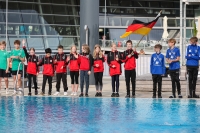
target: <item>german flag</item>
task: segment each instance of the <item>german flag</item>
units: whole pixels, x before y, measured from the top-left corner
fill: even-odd
[[[125,33],[121,36],[119,37],[121,38],[125,38],[129,36],[131,34],[138,34],[143,35],[143,36],[148,34],[151,30],[154,25],[155,25],[161,14],[161,10],[160,12],[153,21],[146,23],[139,20],[133,20],[132,24],[127,27],[129,28],[127,28]]]

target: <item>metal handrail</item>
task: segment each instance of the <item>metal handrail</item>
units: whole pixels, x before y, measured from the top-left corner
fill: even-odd
[[[24,63],[22,62],[20,62],[18,66],[17,74],[16,77],[14,85],[14,90],[17,91],[21,92],[24,97]],[[21,63],[23,66],[23,70],[22,75],[23,73],[22,77],[23,75],[22,84],[22,90],[18,90],[16,89],[17,87],[18,80],[18,76],[20,68]]]

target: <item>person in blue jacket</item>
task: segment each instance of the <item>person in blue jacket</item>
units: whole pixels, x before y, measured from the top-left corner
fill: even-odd
[[[154,49],[156,53],[152,54],[151,58],[150,69],[152,75],[153,85],[153,97],[151,98],[156,98],[157,85],[158,83],[158,98],[162,98],[161,92],[162,90],[162,75],[164,75],[166,70],[165,67],[165,59],[163,54],[161,54],[162,45],[158,44],[157,43],[154,47]]]
[[[188,98],[199,98],[199,96],[195,94],[196,90],[196,84],[198,73],[199,64],[200,56],[200,48],[198,45],[197,47],[198,38],[196,37],[192,37],[190,40],[190,44],[187,48],[185,57],[187,60],[186,65],[189,78],[188,77],[189,81],[189,93]]]
[[[169,49],[167,50],[166,55],[166,60],[169,65],[169,69],[172,85],[172,95],[168,98],[176,98],[176,86],[177,88],[178,94],[178,98],[182,98],[181,92],[181,88],[179,75],[180,69],[180,52],[179,48],[175,47],[176,41],[175,39],[169,39],[168,42]]]

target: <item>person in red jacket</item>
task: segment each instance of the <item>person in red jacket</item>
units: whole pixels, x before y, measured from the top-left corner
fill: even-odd
[[[136,72],[135,70],[136,66],[136,59],[138,59],[138,52],[137,54],[136,49],[132,49],[132,42],[133,41],[129,40],[126,42],[127,48],[126,52],[125,50],[123,54],[123,59],[122,61],[124,62],[125,74],[126,85],[127,93],[126,98],[130,98],[130,80],[131,78],[132,88],[132,98],[135,98],[135,88]]]
[[[35,90],[35,95],[39,94],[38,93],[37,86],[37,76],[39,71],[38,64],[39,63],[38,58],[35,54],[35,50],[34,48],[30,48],[30,54],[28,54],[27,50],[24,44],[24,42],[22,42],[23,44],[23,49],[25,53],[27,61],[27,67],[28,81],[28,85],[29,91],[28,95],[31,96],[31,86],[32,80],[33,78],[33,82]]]
[[[119,97],[119,75],[121,75],[121,66],[122,60],[121,62],[122,57],[121,53],[118,51],[117,50],[116,44],[114,43],[112,43],[111,46],[112,51],[109,54],[108,52],[107,58],[107,62],[109,66],[110,75],[112,78],[112,93],[111,97]]]
[[[102,53],[100,45],[96,44],[98,45],[95,45],[94,49],[93,56],[92,64],[94,69],[95,85],[96,89],[96,93],[95,97],[99,97],[97,96],[101,97],[102,95],[102,89],[103,85],[102,81],[104,68],[104,64],[103,64],[105,60],[103,59],[105,59],[103,53]]]
[[[87,44],[83,44],[82,47],[82,52],[79,57],[78,59],[80,66],[80,81],[81,95],[80,93],[79,97],[83,97],[84,96],[83,91],[84,85],[84,81],[85,79],[86,87],[85,96],[88,97],[89,83],[89,76],[91,72],[92,60],[92,55],[90,54],[90,50],[88,45]]]
[[[45,49],[46,56],[42,58],[42,59],[39,64],[41,67],[43,64],[43,77],[42,90],[41,95],[45,96],[43,95],[45,95],[45,90],[46,82],[48,79],[49,89],[48,95],[51,95],[52,91],[52,78],[54,74],[54,61],[52,56],[51,55],[52,52],[50,48],[46,48],[48,49]]]
[[[56,74],[56,88],[57,90],[54,95],[56,95],[54,96],[60,95],[60,83],[62,79],[64,90],[64,94],[66,97],[68,88],[67,83],[67,78],[66,80],[67,76],[66,74],[67,70],[66,67],[68,64],[67,56],[63,53],[63,47],[64,46],[60,45],[58,47],[58,52],[54,57],[54,63],[56,70],[55,68]]]
[[[78,84],[79,76],[79,66],[78,59],[79,55],[78,55],[76,46],[74,44],[72,47],[71,45],[70,59],[69,64],[70,62],[69,68],[70,70],[71,84],[72,91],[71,96],[77,96],[78,86],[79,82]]]

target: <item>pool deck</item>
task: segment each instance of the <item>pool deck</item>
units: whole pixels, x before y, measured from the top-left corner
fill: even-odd
[[[150,73],[149,75],[146,75],[137,77],[137,83],[144,83],[148,88],[144,90],[142,89],[138,89],[137,84],[136,85],[136,98],[151,98],[152,96],[152,84],[147,84],[152,82]],[[103,79],[103,86],[102,97],[111,97],[112,90],[111,85],[111,80],[110,76],[104,76]],[[170,78],[163,78],[163,82],[167,81],[165,82],[167,83],[163,85],[163,88],[166,86],[168,87],[167,90],[163,89],[164,90],[162,93],[162,97],[164,98],[168,98],[171,94],[171,85]],[[120,78],[120,86],[119,90],[120,98],[124,98],[126,94],[126,88],[125,79],[122,75]],[[96,90],[94,85],[90,85],[89,88],[89,97],[95,97]],[[70,82],[71,82],[69,74],[67,77],[68,87],[69,88],[68,92],[68,96],[65,97],[73,97],[70,95],[71,93],[71,86]],[[40,94],[41,91],[42,77],[42,75],[39,75],[38,79],[39,81],[38,86],[41,88],[37,90]],[[3,88],[1,91],[1,96],[7,96],[11,96],[13,91],[14,90],[10,90],[10,93],[7,95],[5,94],[5,90]],[[52,85],[53,86],[52,93],[53,94],[56,92],[56,87],[55,89],[56,84],[54,81]],[[61,88],[60,90],[61,92],[59,96],[62,97],[63,97],[63,93],[64,91],[62,85],[62,81],[61,84]],[[183,98],[187,98],[186,95],[185,89],[182,89],[182,92]],[[28,88],[25,88],[25,96],[29,95],[28,94]],[[48,89],[48,83],[46,86],[46,95],[44,96],[49,96],[47,95]],[[32,96],[36,96],[34,94],[34,89],[32,89]],[[181,79],[181,80],[185,80],[182,76]],[[79,88],[78,95],[80,94],[80,90]],[[197,92],[198,90],[199,86],[198,88],[197,86]],[[200,94],[198,91],[197,94]],[[13,79],[9,79],[10,81]],[[185,82],[187,81],[183,81],[181,82]],[[13,82],[9,83],[12,84],[12,83]],[[39,95],[37,96],[42,96],[40,95]],[[51,96],[55,97],[53,95]],[[72,96],[74,97],[76,96]],[[3,84],[4,86],[4,83]]]

